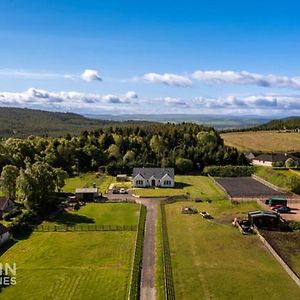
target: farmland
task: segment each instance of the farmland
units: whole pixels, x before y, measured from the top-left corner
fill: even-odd
[[[271,255],[263,246],[257,236],[244,236],[236,229],[231,226],[230,222],[233,217],[243,215],[250,210],[256,210],[260,207],[255,203],[246,203],[234,205],[227,201],[219,201],[211,203],[196,203],[192,204],[200,211],[208,211],[216,218],[212,221],[204,220],[198,215],[182,215],[180,211],[182,206],[186,205],[186,202],[171,204],[166,205],[167,221],[169,236],[176,298],[181,299],[253,299],[298,299],[300,295],[300,290]]]
[[[87,232],[34,232],[26,239],[21,239],[4,253],[0,260],[8,263],[17,262],[17,284],[3,290],[0,295],[0,299],[99,299],[99,295],[104,299],[125,299],[128,291],[136,233],[132,231],[91,231]],[[88,222],[103,225],[107,224],[128,225],[136,225],[138,221],[139,204],[123,203],[108,203],[98,204],[88,204],[75,213],[70,213],[55,222],[69,224],[82,224]]]
[[[161,197],[183,195],[188,195],[192,198],[209,199],[223,199],[225,196],[223,192],[207,177],[203,176],[193,175],[179,175],[175,177],[175,188],[152,188],[136,189],[135,194],[145,197]]]
[[[250,131],[246,132],[239,132],[225,133],[221,135],[226,145],[234,147],[242,151],[256,151],[271,152],[300,151],[300,133],[289,133],[274,131],[256,131],[258,132]],[[276,145],[276,148],[273,147]]]
[[[99,299],[99,295],[105,299],[125,299],[129,281],[132,256],[135,238],[135,232],[81,232],[61,233],[33,233],[29,239],[20,241],[11,248],[1,257],[1,261],[11,263],[16,262],[17,266],[17,285],[4,289],[0,295],[0,299],[29,299],[33,300],[46,299]]]

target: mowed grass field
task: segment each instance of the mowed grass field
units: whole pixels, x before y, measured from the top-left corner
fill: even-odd
[[[54,223],[59,224],[71,225],[82,224],[107,225],[138,225],[138,219],[140,206],[135,203],[88,203],[77,211],[68,212],[64,212],[61,216],[56,219]],[[44,224],[49,224],[54,222],[44,222]]]
[[[217,187],[209,178],[205,176],[193,175],[176,175],[175,178],[175,188],[141,188],[135,189],[135,194],[139,195],[143,197],[161,197],[183,195],[188,195],[192,198],[207,199],[224,199],[225,195],[222,190]]]
[[[105,193],[108,188],[110,184],[114,181],[114,177],[107,175],[97,176],[95,172],[91,172],[89,173],[85,173],[75,177],[69,178],[66,181],[66,183],[63,189],[64,192],[68,192],[73,193],[75,192],[76,188],[83,188],[92,187],[94,183],[95,183],[98,188],[100,192]]]
[[[17,284],[3,290],[0,294],[0,299],[19,299],[29,300],[52,299],[64,300],[69,299],[125,299],[128,292],[136,234],[136,232],[114,231],[90,231],[86,232],[35,232],[28,238],[17,242],[1,256],[0,261],[8,263],[17,262]],[[62,216],[62,220],[58,220],[54,223],[81,224],[91,222],[101,225],[134,225],[138,223],[139,211],[139,205],[130,203],[90,203],[83,207],[77,213],[71,213]],[[53,222],[45,222],[45,224],[53,224]]]
[[[15,262],[17,266],[16,285],[3,289],[0,295],[0,299],[24,300],[59,299],[63,300],[70,299],[92,299],[125,299],[129,285],[132,259],[136,232],[56,232],[53,233],[33,233],[29,239],[20,241],[1,256],[1,262],[11,263]]]
[[[166,211],[171,254],[173,276],[175,287],[176,298],[189,300],[208,299],[218,299],[222,300],[231,299],[300,299],[300,289],[290,278],[269,252],[264,247],[256,235],[244,236],[235,228],[231,227],[231,221],[234,216],[241,216],[249,211],[260,209],[256,203],[247,203],[234,205],[227,201],[217,201],[212,203],[193,203],[192,207],[196,207],[200,211],[208,211],[216,218],[212,221],[204,219],[199,215],[184,215],[180,213],[181,208],[188,204],[184,202],[166,205]]]
[[[282,133],[275,131],[258,131],[256,132],[252,131],[247,132],[237,132],[220,134],[223,139],[226,145],[234,147],[242,151],[250,150],[254,151],[273,152],[296,151],[300,151],[300,133]]]

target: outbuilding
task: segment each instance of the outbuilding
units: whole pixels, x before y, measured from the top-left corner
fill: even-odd
[[[93,201],[97,198],[99,197],[98,189],[96,188],[77,188],[75,192],[76,199],[82,201]]]
[[[248,219],[252,226],[256,225],[255,226],[262,229],[274,229],[279,227],[280,222],[280,218],[279,214],[275,212],[265,211],[253,211],[248,213]]]
[[[128,178],[127,174],[118,174],[116,177],[116,181],[119,182],[124,182],[128,180]]]

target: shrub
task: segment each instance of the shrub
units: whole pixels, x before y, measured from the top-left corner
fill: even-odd
[[[241,166],[227,165],[225,166],[209,166],[204,168],[204,173],[206,174],[210,174],[211,176],[222,177],[245,177],[250,176],[254,173],[255,169],[255,167],[251,166]]]

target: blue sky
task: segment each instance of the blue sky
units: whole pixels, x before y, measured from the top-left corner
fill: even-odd
[[[239,115],[248,114],[283,116],[299,114],[300,109],[300,1],[129,1],[85,1],[1,0],[0,8],[0,105],[39,108],[51,110],[101,114],[108,113],[206,113]]]

